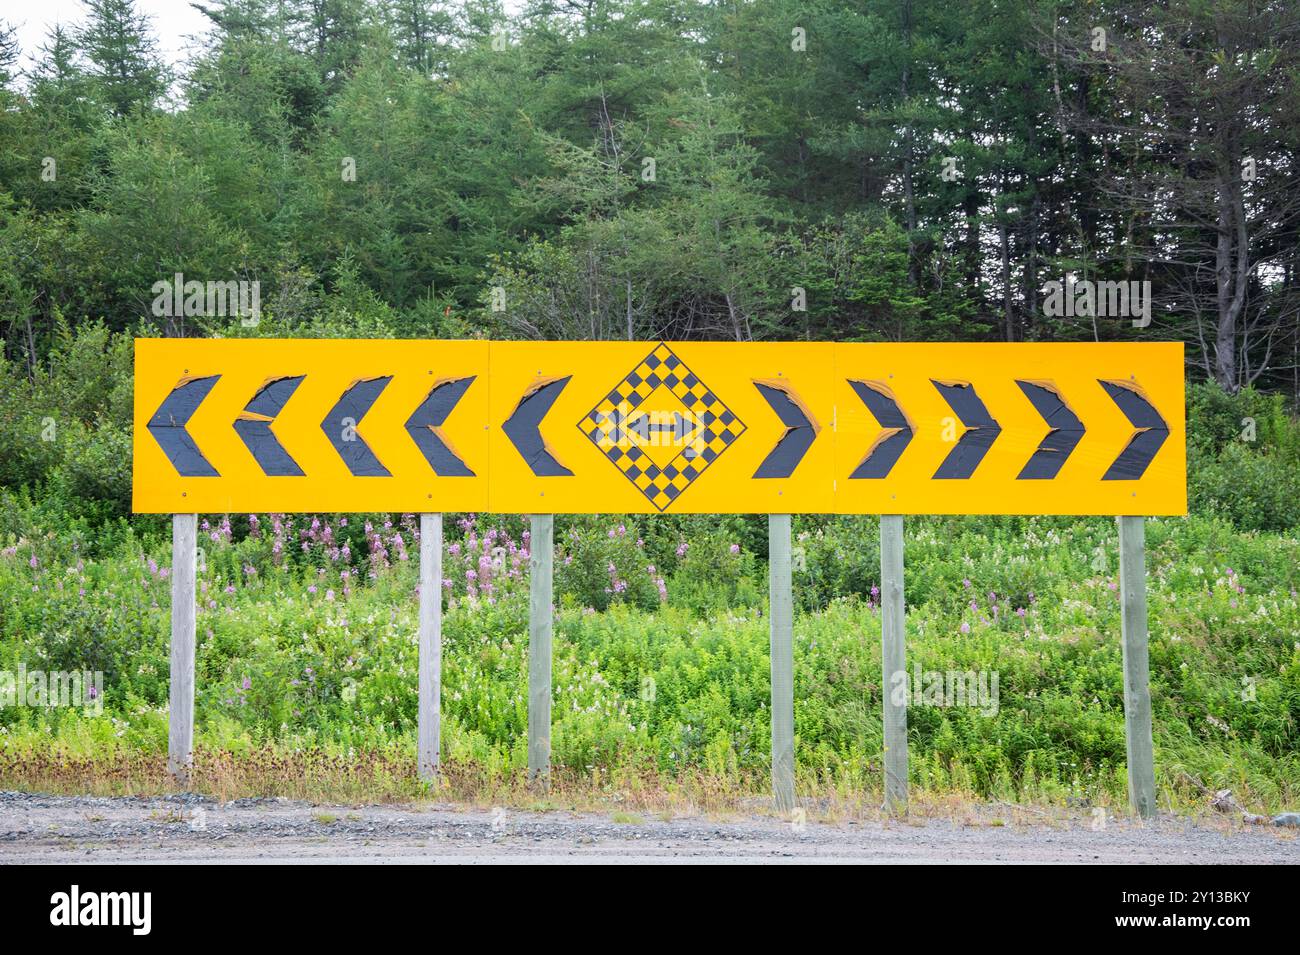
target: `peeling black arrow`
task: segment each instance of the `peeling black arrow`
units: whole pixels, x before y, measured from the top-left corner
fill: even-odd
[[[1085,434],[1085,429],[1081,421],[1065,403],[1063,398],[1054,388],[1041,383],[1022,380],[1017,380],[1018,385],[1051,429],[1018,475],[1017,480],[1049,480],[1055,478],[1063,465]]]
[[[942,382],[931,379],[933,383],[967,429],[933,475],[933,479],[949,479],[960,480],[970,478],[1000,434],[1001,427],[991,416],[971,385],[963,382]]]
[[[219,379],[219,375],[183,380],[172,390],[146,425],[148,429],[180,475],[186,477],[216,477],[220,476],[200,451],[186,429],[188,421]]]
[[[849,479],[882,479],[886,477],[912,439],[914,433],[911,423],[902,411],[893,395],[883,384],[875,382],[849,380],[850,385],[884,430],[876,440],[851,475]]]
[[[303,476],[304,472],[279,442],[271,430],[271,424],[303,380],[304,375],[270,380],[257,392],[234,423],[234,428],[267,476]]]
[[[474,472],[450,448],[438,430],[474,381],[476,376],[439,382],[407,421],[405,427],[438,477],[474,477]]]
[[[347,389],[321,425],[323,431],[353,476],[364,477],[387,477],[391,474],[380,462],[368,446],[356,433],[356,429],[375,401],[391,380],[391,376],[358,380]]]
[[[1168,425],[1137,386],[1124,381],[1108,381],[1099,379],[1099,382],[1137,431],[1103,476],[1102,480],[1135,480],[1141,478],[1154,457],[1170,435]]]
[[[755,386],[786,427],[786,431],[752,476],[756,479],[777,478],[789,478],[817,437],[819,427],[789,393],[782,388],[754,381]]]
[[[572,476],[572,472],[559,463],[546,447],[540,432],[540,424],[556,399],[571,379],[567,377],[547,382],[526,393],[510,416],[502,425],[502,429],[535,475],[541,477]]]

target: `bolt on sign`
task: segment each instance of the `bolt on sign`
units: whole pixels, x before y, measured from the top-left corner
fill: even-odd
[[[1187,512],[1183,348],[1180,343],[956,344],[145,339],[136,341],[134,505],[138,512],[483,511],[510,513],[764,513],[1181,514]]]

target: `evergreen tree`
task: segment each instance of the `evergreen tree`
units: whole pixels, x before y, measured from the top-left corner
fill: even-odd
[[[143,109],[151,109],[167,89],[166,71],[159,57],[148,17],[138,12],[133,0],[83,0],[86,10],[86,23],[75,32],[78,47],[91,65],[89,73],[99,98],[115,116],[124,117]]]
[[[0,20],[0,90],[7,89],[17,76],[17,64],[22,51],[17,38],[17,28]]]

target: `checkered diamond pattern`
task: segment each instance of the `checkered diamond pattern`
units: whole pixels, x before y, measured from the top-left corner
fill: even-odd
[[[745,424],[690,370],[668,346],[661,342],[577,425],[659,511],[664,511],[745,431]],[[691,417],[690,430],[683,429],[676,455],[662,468],[642,449],[638,434],[628,426],[640,412],[659,412],[668,417],[673,411],[666,393],[672,393]]]

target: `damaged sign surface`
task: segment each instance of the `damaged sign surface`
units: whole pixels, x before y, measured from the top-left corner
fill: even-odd
[[[1181,514],[1187,512],[1183,348],[1179,343],[971,344],[404,341],[148,339],[136,341],[134,507],[139,512],[478,511],[516,513],[832,513]]]
[[[482,510],[486,505],[488,344],[464,341],[140,339],[135,342],[135,409],[133,501],[136,512],[244,512]]]

